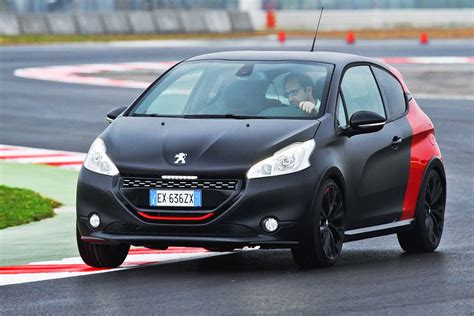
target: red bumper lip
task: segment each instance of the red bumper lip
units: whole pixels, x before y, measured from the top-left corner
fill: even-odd
[[[145,218],[155,220],[160,220],[181,221],[201,221],[209,218],[213,216],[215,214],[213,213],[209,213],[202,216],[164,216],[150,215],[144,212],[138,212],[139,215]]]

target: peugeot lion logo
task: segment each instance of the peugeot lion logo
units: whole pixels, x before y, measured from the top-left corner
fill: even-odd
[[[187,154],[185,153],[179,153],[174,156],[175,159],[177,159],[173,162],[176,164],[184,164],[186,163],[185,158],[186,160]]]

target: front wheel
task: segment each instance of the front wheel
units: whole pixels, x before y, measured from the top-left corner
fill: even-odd
[[[111,245],[107,244],[97,244],[85,242],[81,239],[80,232],[76,229],[76,236],[77,244],[80,255],[82,259],[87,265],[98,268],[114,268],[120,266],[124,261],[129,252],[130,245],[126,244]]]
[[[416,210],[416,217],[414,225],[410,230],[396,234],[400,245],[403,250],[409,253],[428,252],[434,251],[438,246],[441,239],[444,223],[444,215],[446,199],[445,187],[438,171],[433,168],[428,174],[421,188]]]
[[[332,180],[328,179],[323,184],[318,193],[314,207],[312,211],[308,232],[301,246],[292,249],[292,254],[295,261],[299,266],[304,268],[315,267],[328,267],[335,264],[341,252],[344,236],[344,200],[341,192],[337,184]]]

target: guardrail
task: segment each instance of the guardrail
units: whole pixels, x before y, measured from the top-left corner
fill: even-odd
[[[332,31],[343,30],[372,29],[405,28],[423,28],[440,27],[444,28],[467,27],[474,27],[474,9],[369,9],[367,10],[325,10],[320,25],[320,30],[328,30]],[[276,28],[287,30],[314,30],[316,26],[320,11],[318,10],[283,10],[274,12],[276,21]],[[256,29],[265,29],[267,20],[265,11],[254,10],[249,12],[252,22]]]
[[[125,11],[98,13],[65,13],[39,14],[26,14],[0,13],[0,35],[43,34],[65,35],[84,34],[151,34],[174,33],[212,33],[249,32],[266,29],[266,11],[254,11],[198,10],[179,10],[165,9],[153,11]],[[474,9],[372,9],[370,10],[328,10],[324,12],[320,30],[347,30],[404,27],[418,28],[429,27],[474,27]],[[319,12],[315,10],[306,11],[298,10],[292,11],[275,11],[276,28],[287,30],[314,30]]]
[[[80,13],[24,14],[19,15],[8,13],[0,13],[0,35],[45,34],[63,35],[100,34],[148,34],[171,33],[216,33],[239,32],[250,32],[255,30],[248,12],[238,11],[212,10],[160,10],[158,11],[137,11],[110,13]]]

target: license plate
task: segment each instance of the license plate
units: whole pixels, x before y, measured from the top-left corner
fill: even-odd
[[[150,206],[154,206],[156,207],[160,206],[191,207],[202,207],[202,194],[201,190],[159,190],[151,189],[149,192],[149,198]]]

